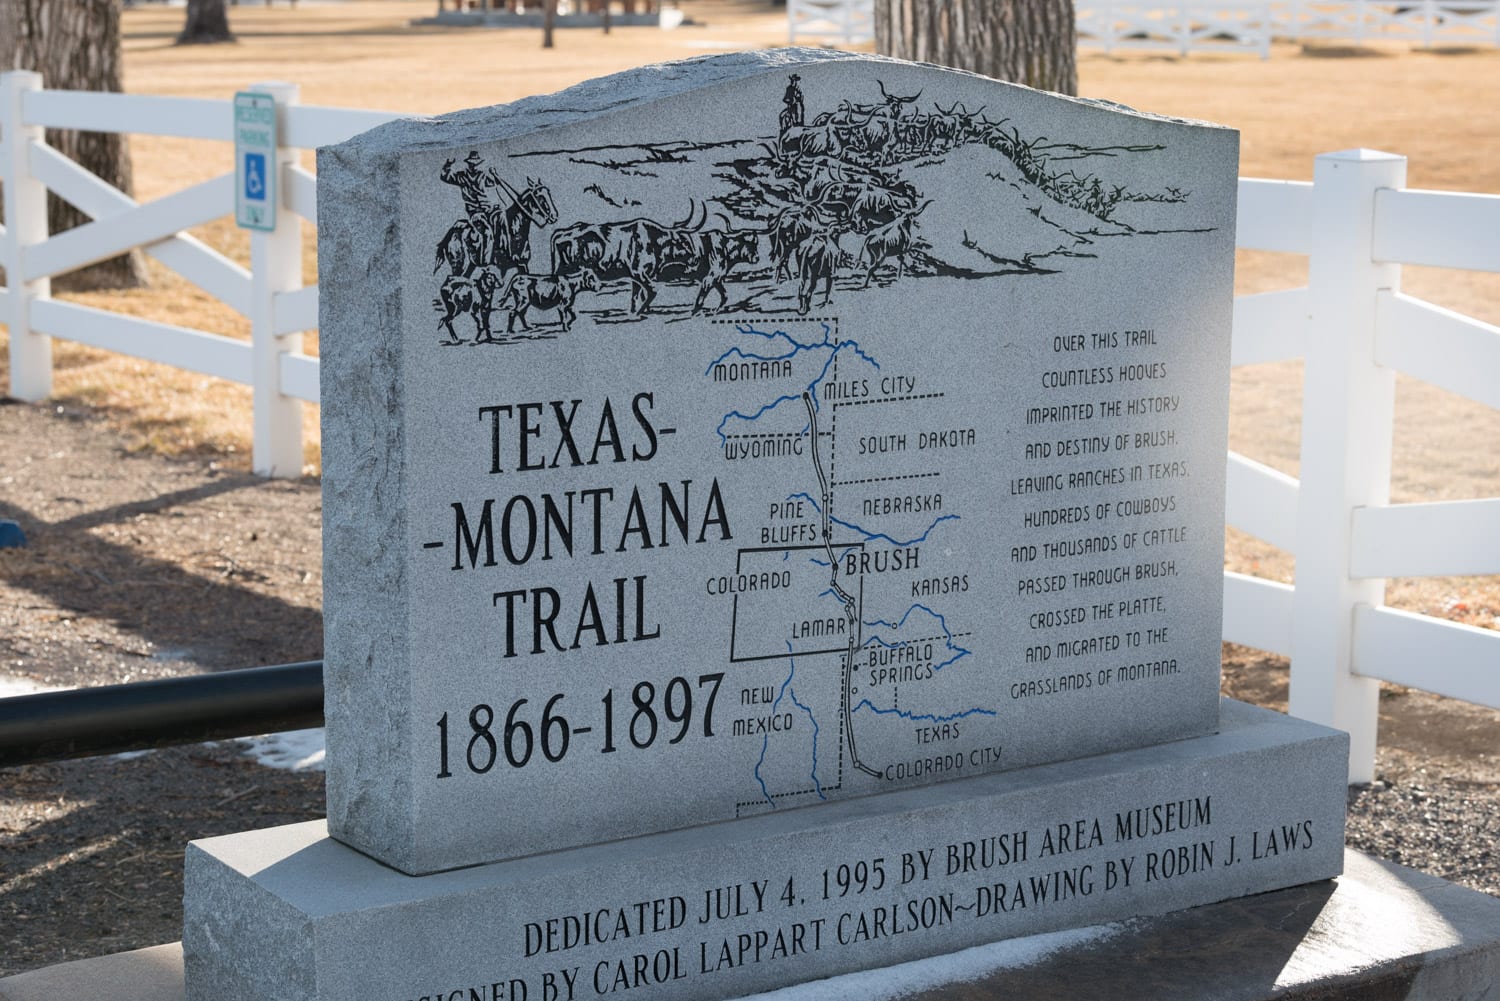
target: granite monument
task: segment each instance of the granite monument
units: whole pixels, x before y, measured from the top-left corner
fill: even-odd
[[[335,837],[415,874],[1199,735],[1216,728],[1220,599],[1221,538],[1237,135],[1229,130],[1157,119],[901,63],[829,58],[776,70],[760,56],[658,68],[543,104],[388,126],[320,154],[324,353],[325,417],[328,614],[330,824]],[[670,772],[671,795],[641,798],[640,786]]]
[[[200,842],[189,851],[186,958],[193,998],[575,999],[650,987],[652,997],[725,997],[1016,935],[1208,902],[1336,875],[1342,860],[1343,735],[1218,698],[1225,446],[1238,135],[896,60],[794,50],[730,55],[646,68],[513,105],[385,126],[319,154],[329,822]]]

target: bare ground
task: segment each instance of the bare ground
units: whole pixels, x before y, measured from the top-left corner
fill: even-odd
[[[167,458],[125,451],[121,439],[93,412],[0,402],[0,519],[18,521],[28,536],[27,548],[0,550],[0,673],[55,687],[97,685],[322,657],[320,497],[317,481],[271,482],[220,468],[215,458]],[[176,940],[181,934],[182,855],[188,839],[313,819],[324,815],[323,774],[276,771],[254,763],[224,743],[159,751],[127,759],[104,758],[0,770],[0,976],[70,959]]]
[[[55,686],[93,685],[320,657],[320,489],[316,480],[269,482],[222,470],[210,456],[167,457],[125,450],[125,440],[92,411],[0,403],[0,518],[20,521],[30,539],[28,548],[0,550],[0,672]],[[48,964],[171,941],[181,936],[182,848],[191,839],[312,819],[324,815],[322,774],[275,771],[255,764],[224,743],[159,751],[127,759],[107,758],[0,770],[0,976]],[[1382,697],[1380,783],[1351,793],[1349,843],[1358,848],[1500,896],[1500,714],[1418,692],[1388,688]],[[1252,649],[1224,647],[1224,691],[1262,705],[1285,708],[1287,664]]]

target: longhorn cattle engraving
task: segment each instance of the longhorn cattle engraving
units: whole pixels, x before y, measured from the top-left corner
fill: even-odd
[[[818,90],[789,73],[759,115],[746,119],[744,137],[708,141],[662,132],[598,147],[514,150],[487,158],[476,149],[442,162],[437,177],[456,192],[462,207],[445,225],[433,248],[434,303],[441,343],[458,343],[454,319],[470,315],[476,328],[473,344],[502,342],[530,330],[534,311],[555,311],[561,331],[585,323],[681,322],[717,312],[802,315],[832,303],[836,294],[879,296],[907,281],[1047,274],[1099,253],[1099,236],[1136,237],[1154,232],[1116,218],[1134,205],[1179,206],[1191,196],[1176,185],[1142,192],[1088,167],[1162,149],[1155,146],[1094,148],[1027,135],[1004,114],[932,87],[896,87],[879,78],[859,93]],[[490,325],[495,309],[508,315],[503,333]]]

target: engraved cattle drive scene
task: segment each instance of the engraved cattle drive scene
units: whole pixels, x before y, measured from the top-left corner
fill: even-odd
[[[910,280],[1046,276],[1106,254],[1127,238],[1203,232],[1188,216],[1192,192],[1169,186],[1142,192],[1111,181],[1109,167],[1131,158],[1152,157],[1159,173],[1171,160],[1160,145],[1088,147],[1044,136],[1026,137],[999,110],[891,92],[883,81],[862,102],[842,97],[809,116],[798,74],[789,74],[772,137],[712,142],[685,140],[522,153],[492,165],[476,151],[442,164],[439,179],[452,187],[462,210],[434,248],[434,300],[440,344],[493,344],[560,336],[584,313],[595,323],[633,322],[650,315],[669,320],[714,313],[797,314],[838,309],[838,299]],[[681,203],[664,211],[665,197]]]

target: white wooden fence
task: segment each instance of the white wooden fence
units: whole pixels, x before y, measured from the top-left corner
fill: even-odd
[[[873,0],[787,0],[788,34],[789,44],[797,45],[801,36],[804,45],[809,38],[827,45],[852,45],[874,40],[874,15]]]
[[[53,336],[250,385],[254,396],[253,469],[266,475],[297,476],[302,468],[301,403],[318,401],[317,361],[301,354],[301,332],[317,327],[317,287],[302,288],[302,221],[316,222],[316,177],[293,161],[298,149],[335,143],[398,116],[383,112],[298,106],[295,86],[263,84],[252,89],[273,93],[282,109],[278,154],[283,198],[274,232],[252,232],[249,271],[185,232],[234,212],[233,157],[224,154],[226,173],[143,206],[44,144],[45,127],[133,133],[233,142],[233,113],[230,101],[46,90],[35,72],[0,74],[0,180],[4,187],[4,227],[0,234],[0,263],[6,268],[6,287],[0,295],[0,314],[9,322],[11,395],[33,402],[51,393]],[[136,246],[249,319],[253,338],[248,342],[51,299],[50,278],[112,257]],[[95,221],[49,239],[47,231],[46,193],[49,189]]]
[[[1398,290],[1401,263],[1500,272],[1500,196],[1407,190],[1401,156],[1359,150],[1319,156],[1311,183],[1240,179],[1238,246],[1309,255],[1308,287],[1236,298],[1232,350],[1233,365],[1305,358],[1301,482],[1237,454],[1228,455],[1227,519],[1232,525],[1296,555],[1296,586],[1226,572],[1223,638],[1291,657],[1291,712],[1352,732],[1350,781],[1373,778],[1378,678],[1500,709],[1500,633],[1383,607],[1385,577],[1500,574],[1500,499],[1389,505],[1395,371],[1500,409],[1500,329],[1403,294]],[[281,204],[276,232],[253,234],[249,271],[183,232],[233,211],[233,172],[141,206],[45,146],[44,126],[231,140],[231,102],[46,91],[34,73],[0,75],[0,181],[4,188],[3,264],[7,275],[0,311],[10,330],[11,395],[36,402],[51,392],[51,338],[61,338],[249,384],[254,398],[254,469],[266,475],[298,475],[302,456],[300,405],[318,400],[318,362],[300,353],[300,332],[316,327],[317,287],[301,287],[301,221],[316,221],[317,179],[292,161],[295,150],[335,142],[395,116],[373,112],[296,106],[294,89],[281,87]],[[49,278],[138,246],[251,319],[250,343],[50,299]],[[56,237],[46,233],[45,193],[50,188],[96,220]]]
[[[1076,19],[1079,47],[1170,50],[1185,55],[1193,51],[1250,51],[1268,57],[1272,39],[1305,40],[1336,40],[1361,44],[1370,41],[1398,41],[1423,45],[1500,46],[1500,0],[1230,0],[1076,0]]]
[[[1500,708],[1500,633],[1382,607],[1386,577],[1500,574],[1500,499],[1389,505],[1395,378],[1397,370],[1491,407],[1500,408],[1500,329],[1403,294],[1399,290],[1401,263],[1500,272],[1500,196],[1406,190],[1406,158],[1364,149],[1318,156],[1312,183],[1240,180],[1238,247],[1309,255],[1308,287],[1236,298],[1232,361],[1236,365],[1301,357],[1305,362],[1300,482],[1231,452],[1226,510],[1229,523],[1296,555],[1296,587],[1226,573],[1224,639],[1291,656],[1291,712],[1351,732],[1351,782],[1373,779],[1379,679]]]
[[[1423,45],[1500,46],[1500,0],[1176,0],[1075,0],[1078,45],[1086,48],[1167,50],[1186,55],[1194,51],[1247,51],[1268,57],[1272,39],[1305,40],[1336,40],[1362,44],[1368,41],[1399,41]],[[797,45],[799,37],[830,45],[849,45],[870,40],[874,34],[873,0],[787,0],[789,42]]]

